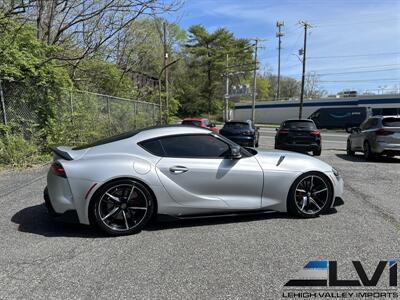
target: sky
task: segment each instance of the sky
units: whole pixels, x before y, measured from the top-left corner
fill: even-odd
[[[201,24],[211,31],[223,26],[241,38],[256,38],[264,39],[259,54],[261,65],[260,72],[277,73],[278,45],[276,21],[284,21],[281,58],[281,75],[301,78],[301,62],[296,55],[303,46],[304,31],[298,22],[304,20],[311,24],[307,40],[307,61],[306,72],[315,72],[320,75],[321,86],[331,94],[344,90],[373,91],[377,93],[382,88],[400,88],[400,0],[241,0],[186,0],[181,10],[173,16],[175,22],[186,29],[195,24]]]

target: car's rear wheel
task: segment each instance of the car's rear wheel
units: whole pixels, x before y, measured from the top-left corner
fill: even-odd
[[[93,218],[100,229],[109,234],[117,236],[120,235],[127,235],[139,232],[148,222],[153,213],[155,200],[148,188],[141,183],[133,180],[125,179],[121,179],[105,185],[96,193],[93,205],[91,205],[91,211]]]
[[[288,195],[287,206],[289,214],[306,218],[310,218],[315,217],[327,210],[331,206],[333,197],[333,189],[327,177],[319,172],[309,172],[298,177],[291,187]]]
[[[355,153],[352,149],[351,147],[351,143],[350,140],[347,140],[347,144],[346,151],[348,156],[352,156],[356,154]]]
[[[370,145],[368,141],[365,141],[363,147],[364,159],[368,161],[369,160],[373,159],[374,156],[371,150],[371,149]]]
[[[316,156],[320,156],[322,151],[322,148],[321,147],[319,148],[318,149],[313,151],[313,155]]]

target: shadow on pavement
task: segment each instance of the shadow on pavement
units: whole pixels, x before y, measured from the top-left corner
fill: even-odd
[[[19,224],[18,231],[41,235],[47,237],[67,237],[90,238],[104,238],[111,237],[101,232],[100,230],[90,226],[79,224],[64,223],[53,220],[48,214],[44,205],[37,205],[25,208],[16,213],[11,219],[12,222]],[[286,219],[301,220],[305,222],[309,221],[312,222],[313,218],[307,219],[293,217],[285,213],[273,212],[267,212],[263,213],[232,216],[221,216],[209,218],[181,219],[171,219],[163,221],[154,221],[145,226],[144,231],[152,231],[165,230],[177,228],[209,226],[235,223],[261,221],[271,219]],[[331,215],[337,212],[334,207],[321,215]]]
[[[357,155],[349,156],[346,154],[335,154],[337,157],[347,161],[355,162],[370,163],[400,163],[400,159],[399,159],[395,157],[381,156],[377,156],[371,160],[367,161],[364,159],[363,155]]]
[[[19,224],[18,231],[31,233],[49,237],[64,237],[99,238],[108,237],[100,233],[102,232],[90,226],[79,224],[74,224],[58,222],[52,219],[49,215],[46,208],[43,204],[23,208],[11,218],[12,222]]]
[[[164,221],[154,222],[145,227],[144,230],[153,231],[164,230],[169,229],[191,227],[209,226],[226,224],[248,222],[262,221],[270,219],[289,219],[307,221],[312,221],[314,218],[307,219],[296,217],[291,216],[286,213],[274,212],[266,212],[262,213],[246,215],[228,216],[223,216],[203,218],[183,219],[179,219]],[[336,208],[332,208],[320,215],[331,215],[337,213]]]

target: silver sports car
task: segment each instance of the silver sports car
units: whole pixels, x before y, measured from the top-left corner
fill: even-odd
[[[113,235],[124,235],[138,232],[154,216],[166,215],[177,218],[217,215],[245,212],[279,211],[302,217],[315,217],[334,205],[335,199],[340,198],[343,190],[343,181],[337,171],[328,164],[307,155],[282,151],[257,151],[253,149],[240,147],[231,141],[209,130],[188,126],[173,126],[155,127],[127,133],[76,148],[58,147],[52,149],[55,154],[55,159],[48,173],[47,184],[44,195],[46,205],[53,216],[61,218],[75,218],[79,223],[96,225],[107,233]]]

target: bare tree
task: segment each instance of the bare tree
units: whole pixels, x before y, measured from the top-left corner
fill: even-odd
[[[320,80],[319,75],[318,75],[314,72],[310,72],[306,74],[305,83],[305,87],[304,92],[305,98],[313,99],[314,98],[320,98],[326,95],[327,93],[320,85]]]
[[[181,0],[174,0],[166,2],[161,0],[19,0],[21,1],[0,0],[0,9],[8,16],[12,15],[17,18],[27,21],[35,25],[38,39],[50,45],[62,46],[63,50],[74,50],[72,51],[61,51],[55,58],[63,60],[69,60],[75,63],[79,62],[83,58],[89,56],[102,48],[112,42],[115,37],[135,20],[142,15],[155,15],[178,9]]]

